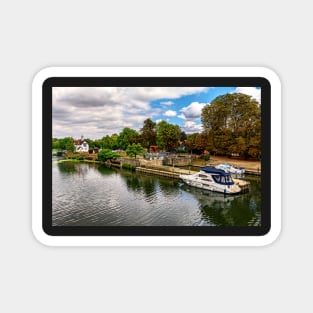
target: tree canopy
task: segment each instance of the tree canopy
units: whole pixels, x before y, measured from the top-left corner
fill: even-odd
[[[133,129],[127,127],[122,130],[117,139],[117,146],[120,148],[125,150],[126,149],[128,145],[130,145],[134,143],[137,143],[139,139],[139,135],[137,131]]]
[[[73,152],[75,151],[74,140],[72,137],[64,137],[66,138],[56,139],[58,138],[53,138],[52,143],[52,147],[53,149],[64,150],[71,152]]]
[[[118,135],[116,134],[112,134],[111,136],[107,135],[102,137],[103,138],[99,140],[95,140],[95,143],[97,147],[104,149],[109,149],[114,150],[118,148],[117,139],[118,141]]]
[[[202,110],[202,114],[201,118],[203,125],[204,131],[208,133],[210,142],[212,145],[211,149],[213,153],[222,154],[238,154],[246,158],[249,157],[259,157],[261,152],[261,109],[259,103],[246,94],[236,93],[219,96],[214,99],[210,105],[206,105]]]
[[[179,126],[177,125],[170,124],[164,121],[161,121],[161,122],[157,124],[157,142],[158,146],[167,151],[171,151],[171,150],[175,149],[181,136],[181,131]]]
[[[143,126],[140,130],[140,134],[142,146],[146,148],[148,148],[152,145],[156,145],[156,123],[151,120],[149,118],[145,120]]]
[[[137,144],[133,143],[132,145],[128,145],[127,150],[126,148],[126,153],[132,157],[135,157],[135,159],[137,155],[141,154],[144,150],[144,148],[140,145],[142,144]]]
[[[204,151],[205,150],[209,150],[210,148],[210,142],[208,136],[205,132],[201,133],[195,133],[187,135],[186,145],[189,151],[191,152],[200,153]]]

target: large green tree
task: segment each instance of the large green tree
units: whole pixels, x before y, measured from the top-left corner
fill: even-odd
[[[171,150],[175,149],[181,136],[181,131],[179,126],[177,125],[170,124],[164,121],[161,121],[161,122],[157,124],[157,142],[158,146],[167,151],[171,151]]]
[[[118,148],[118,144],[117,143],[118,139],[118,135],[116,134],[112,134],[111,136],[107,135],[101,138],[103,139],[99,140],[100,148],[105,149],[109,149],[114,150]]]
[[[152,145],[156,145],[156,123],[151,120],[149,118],[145,120],[143,126],[140,130],[140,136],[143,147],[148,148]]]
[[[121,132],[118,137],[117,142],[118,147],[125,150],[126,149],[128,145],[130,145],[134,143],[137,143],[139,139],[139,135],[137,131],[133,129],[126,127]]]
[[[250,96],[242,93],[233,93],[220,96],[214,99],[210,104],[205,106],[202,110],[202,114],[201,118],[205,132],[209,134],[209,139],[212,145],[212,152],[220,154],[230,154],[235,153],[246,158],[260,156],[261,152],[261,111],[260,104]]]

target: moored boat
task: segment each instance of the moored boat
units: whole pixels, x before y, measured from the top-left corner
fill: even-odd
[[[212,191],[219,192],[226,194],[235,194],[241,192],[241,188],[236,184],[234,182],[230,174],[221,169],[218,169],[214,167],[207,166],[201,168],[200,172],[194,174],[188,175],[180,175],[179,177],[188,185]]]
[[[242,175],[245,173],[245,168],[241,167],[237,167],[230,164],[224,163],[223,163],[215,166],[215,168],[223,170],[226,172],[231,174]]]

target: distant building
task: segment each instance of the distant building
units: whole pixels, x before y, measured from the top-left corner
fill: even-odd
[[[149,152],[152,153],[156,153],[160,152],[160,148],[159,147],[155,145],[151,145],[149,148]]]
[[[88,153],[91,154],[97,154],[99,152],[99,148],[97,147],[96,147],[92,149],[89,149]]]
[[[86,140],[83,139],[83,136],[81,136],[81,139],[75,140],[74,139],[75,151],[78,152],[88,152],[89,150],[89,145]]]

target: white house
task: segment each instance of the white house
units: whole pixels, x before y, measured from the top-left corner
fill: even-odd
[[[89,147],[88,143],[84,140],[83,141],[83,137],[82,135],[81,139],[77,140],[74,141],[75,149],[76,152],[87,152],[89,151]]]

